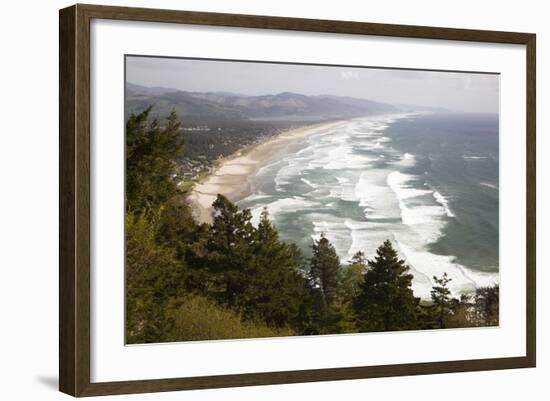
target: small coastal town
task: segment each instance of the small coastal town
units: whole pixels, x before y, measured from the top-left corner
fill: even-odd
[[[285,128],[272,126],[236,127],[213,127],[206,125],[199,126],[185,126],[180,128],[183,134],[185,145],[184,157],[177,164],[174,169],[173,178],[179,183],[180,187],[187,189],[197,182],[212,174],[220,160],[230,155],[236,154],[261,143],[280,134]],[[240,130],[241,134],[236,130]]]

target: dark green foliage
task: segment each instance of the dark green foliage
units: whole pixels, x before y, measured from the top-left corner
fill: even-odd
[[[497,326],[499,323],[499,284],[487,287],[481,287],[476,290],[474,297],[476,324],[483,326]]]
[[[292,243],[288,244],[287,242],[287,245],[294,261],[294,265],[302,272],[305,274],[308,270],[308,261],[300,249],[295,243]]]
[[[480,287],[472,294],[461,294],[460,299],[452,297],[447,285],[451,281],[445,273],[441,279],[434,277],[435,284],[431,291],[432,301],[428,304],[421,304],[420,313],[418,317],[420,329],[460,328],[471,327],[482,327],[498,325],[499,305],[499,286]]]
[[[362,251],[357,251],[353,256],[349,262],[350,267],[351,266],[358,266],[365,271],[366,271],[368,263],[368,261],[364,252]]]
[[[340,261],[334,247],[326,237],[322,234],[320,239],[315,241],[312,246],[313,255],[310,261],[310,273],[314,287],[319,289],[320,293],[322,308],[329,308],[336,299],[339,281],[340,269],[341,271]]]
[[[151,222],[153,216],[127,214],[126,219],[126,332],[128,343],[138,343],[157,342],[169,328],[171,322],[165,318],[166,308],[170,300],[183,294],[184,290],[182,284],[185,279],[185,263],[181,260],[176,259],[174,249],[156,243],[155,236],[157,228],[155,224]]]
[[[196,238],[197,232],[199,228],[195,222],[188,204],[183,196],[176,195],[164,203],[160,209],[159,224],[159,228],[157,241],[168,244],[172,247],[177,248],[185,244],[191,243],[192,239]],[[181,255],[184,249],[180,249],[177,255]]]
[[[296,252],[279,239],[277,231],[269,220],[267,210],[263,210],[257,230],[257,238],[254,244],[254,255],[253,262],[256,266],[258,272],[255,278],[252,289],[255,294],[253,302],[257,314],[271,326],[280,327],[299,324],[297,317],[306,296],[304,285],[305,279],[296,262],[299,258]]]
[[[340,268],[338,272],[338,277],[337,292],[335,300],[328,308],[328,316],[325,316],[325,320],[321,324],[322,327],[320,332],[331,333],[353,333],[358,331],[356,322],[357,320],[353,306],[354,301],[360,293],[360,284],[363,280],[367,269],[367,261],[363,252],[359,251],[353,256],[348,265]]]
[[[453,313],[453,307],[455,303],[451,297],[451,293],[448,287],[448,284],[452,279],[448,277],[446,271],[441,278],[434,276],[433,279],[435,283],[430,293],[432,301],[431,307],[436,327],[439,328],[444,328],[448,327],[448,321]]]
[[[305,279],[296,265],[296,254],[284,243],[279,240],[277,231],[270,222],[266,211],[263,212],[257,229],[252,226],[250,210],[241,211],[224,197],[219,194],[214,204],[214,220],[209,233],[205,266],[213,273],[215,285],[211,295],[221,303],[240,311],[243,317],[250,320],[262,320],[272,327],[283,327],[295,324],[305,295],[304,284]]]
[[[432,304],[422,308],[424,312],[429,315],[429,324],[424,323],[421,328],[428,328],[432,329],[443,328],[478,327],[495,326],[499,324],[499,286],[495,285],[486,287],[480,287],[472,294],[461,294],[460,299],[452,298],[447,288],[447,284],[450,280],[444,275],[442,279],[436,280],[436,285],[432,290]]]
[[[313,254],[310,260],[310,268],[309,277],[311,289],[312,303],[313,308],[312,313],[312,318],[313,322],[312,329],[314,332],[322,334],[347,332],[354,331],[353,317],[346,305],[342,301],[340,294],[340,287],[342,276],[342,268],[340,264],[340,260],[333,246],[327,238],[322,234],[320,239],[315,241],[312,246]]]
[[[471,296],[467,294],[461,294],[460,299],[452,298],[451,301],[452,315],[448,317],[447,327],[451,328],[470,327],[476,326],[473,319],[473,307],[471,301]]]
[[[411,288],[413,276],[408,273],[409,268],[403,260],[398,259],[397,253],[393,248],[390,241],[386,240],[377,250],[377,256],[368,262],[369,267],[360,286],[361,292],[355,300],[354,305],[360,331],[388,331],[414,329],[418,327],[417,318],[419,299],[415,297]]]
[[[360,287],[368,268],[368,262],[365,255],[362,251],[358,251],[349,262],[348,266],[342,271],[339,289],[341,298],[350,303],[359,295],[361,290]]]
[[[149,208],[156,208],[171,198],[176,193],[176,184],[171,178],[174,168],[174,160],[183,154],[183,138],[179,131],[180,124],[174,112],[167,118],[165,126],[161,127],[156,119],[148,123],[147,118],[151,108],[149,108],[137,115],[131,115],[127,122],[126,129],[126,206],[127,210],[139,211]]]
[[[213,204],[214,212],[214,220],[209,229],[203,264],[214,277],[213,296],[222,304],[240,307],[247,304],[250,300],[245,292],[250,286],[250,279],[253,273],[253,267],[249,263],[253,255],[251,245],[254,235],[254,228],[250,222],[251,216],[249,209],[241,211],[225,197],[219,195]]]
[[[126,334],[128,343],[141,343],[162,341],[169,330],[172,322],[166,315],[167,305],[175,298],[182,296],[185,292],[185,284],[187,277],[187,267],[185,259],[181,257],[180,240],[196,227],[188,209],[183,201],[177,198],[176,185],[171,181],[172,159],[182,151],[183,143],[178,133],[179,124],[174,114],[169,118],[164,128],[160,128],[156,122],[146,123],[149,108],[140,114],[131,116],[127,123],[126,164],[126,304]]]

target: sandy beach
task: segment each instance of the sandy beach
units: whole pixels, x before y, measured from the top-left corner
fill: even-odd
[[[340,124],[341,121],[332,122],[310,125],[286,131],[266,141],[240,151],[222,160],[216,170],[202,182],[195,185],[188,199],[191,205],[195,217],[199,222],[211,223],[212,204],[215,200],[218,194],[222,194],[234,203],[250,194],[249,177],[255,174],[261,166],[273,159],[295,141],[313,135],[327,128]]]

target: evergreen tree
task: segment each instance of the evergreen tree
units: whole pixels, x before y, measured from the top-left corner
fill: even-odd
[[[167,119],[164,127],[159,126],[158,121],[147,122],[151,109],[150,107],[143,112],[137,115],[132,114],[129,118],[126,125],[126,210],[140,211],[149,208],[156,208],[176,194],[176,184],[172,178],[175,160],[183,155],[183,138],[179,130],[180,124],[174,111]]]
[[[348,331],[349,327],[344,321],[345,320],[339,297],[339,287],[341,276],[341,268],[340,261],[333,246],[327,238],[322,234],[320,239],[315,241],[312,246],[313,254],[310,260],[310,270],[308,276],[311,288],[310,292],[312,299],[312,323],[311,330],[315,333],[320,334],[337,333]]]
[[[129,343],[302,334],[342,333],[351,332],[498,325],[499,286],[478,288],[474,295],[462,297],[460,301],[453,299],[447,286],[451,279],[445,273],[442,278],[435,277],[431,293],[432,303],[420,305],[411,288],[412,276],[406,263],[399,259],[389,240],[377,249],[374,260],[368,260],[363,252],[357,252],[343,268],[333,246],[324,235],[312,244],[313,256],[307,261],[297,245],[282,241],[266,210],[262,212],[257,229],[252,225],[250,209],[241,210],[220,194],[213,205],[213,223],[198,225],[194,220],[184,194],[179,190],[173,177],[174,168],[183,151],[183,140],[176,116],[173,112],[162,127],[156,120],[149,121],[150,108],[141,113],[129,117],[126,128],[126,332]]]
[[[257,235],[258,242],[269,246],[279,242],[278,232],[269,220],[269,216],[268,209],[264,207],[260,215],[260,220],[258,224]]]
[[[300,270],[298,271],[302,272],[305,276],[308,271],[308,261],[299,247],[294,243],[287,243],[290,252],[294,261],[294,265]]]
[[[320,290],[321,300],[323,307],[328,308],[336,300],[341,266],[340,265],[340,260],[336,252],[334,247],[326,237],[322,234],[320,239],[315,241],[312,246],[313,255],[310,261],[310,274],[315,286]]]
[[[360,294],[360,284],[363,280],[368,267],[368,262],[365,255],[362,251],[358,251],[353,256],[349,262],[348,266],[342,271],[340,283],[340,288],[341,298],[346,302],[351,302]]]
[[[470,294],[461,294],[460,299],[456,299],[454,298],[451,300],[453,313],[449,318],[447,327],[454,328],[472,327],[475,326],[475,313],[473,310],[473,306],[471,301],[472,297]]]
[[[435,284],[430,291],[432,303],[431,307],[433,316],[435,321],[435,328],[444,328],[448,327],[448,320],[453,314],[453,307],[458,302],[451,297],[451,293],[448,287],[448,284],[452,279],[448,277],[446,271],[441,278],[434,276],[433,277]]]
[[[176,187],[171,177],[174,160],[183,152],[183,141],[179,132],[179,123],[174,113],[168,118],[165,127],[161,128],[156,121],[147,122],[150,107],[145,112],[129,117],[126,127],[126,266],[125,270],[126,282],[126,334],[128,343],[138,343],[164,341],[172,321],[165,314],[168,303],[173,299],[184,295],[187,272],[186,262],[178,255],[176,235],[169,230],[163,233],[162,225],[167,228],[166,222],[170,220],[166,203],[177,194]]]
[[[251,309],[270,326],[280,327],[300,324],[297,320],[302,304],[306,301],[307,293],[304,286],[305,278],[296,264],[295,255],[286,243],[280,241],[277,230],[269,220],[267,209],[263,209],[261,216],[254,245],[254,257],[251,263],[255,264],[257,273],[253,278],[251,293]]]
[[[157,241],[178,249],[178,256],[184,257],[185,252],[185,248],[193,242],[200,239],[200,228],[196,223],[192,215],[189,204],[183,195],[176,195],[171,198],[160,207],[159,226]]]
[[[349,260],[349,265],[355,265],[360,267],[365,270],[366,270],[368,263],[368,261],[364,252],[362,251],[357,251],[352,257],[350,261]]]
[[[481,287],[476,290],[474,297],[474,306],[476,318],[476,324],[482,326],[495,326],[499,324],[499,284],[494,284],[496,285],[485,287]]]
[[[336,299],[330,307],[330,319],[325,319],[325,323],[324,331],[335,333],[348,333],[357,332],[356,322],[356,318],[353,306],[353,302],[360,292],[360,284],[363,280],[367,269],[367,261],[363,252],[359,251],[352,257],[347,266],[343,267],[339,270],[337,292]]]
[[[215,283],[213,296],[224,305],[242,307],[250,301],[246,290],[250,287],[250,281],[254,274],[254,267],[249,263],[253,256],[253,251],[251,245],[255,238],[254,228],[251,223],[251,212],[247,209],[241,211],[224,196],[218,195],[213,205],[213,222],[209,229],[207,244],[206,243],[204,266],[213,274]]]
[[[279,239],[277,231],[269,220],[267,211],[263,211],[257,230],[251,225],[251,212],[247,209],[241,211],[221,194],[214,203],[214,220],[210,230],[205,264],[214,275],[215,286],[212,295],[223,304],[237,309],[245,319],[264,322],[273,327],[296,325],[302,304],[307,296],[305,289],[305,280],[295,263],[295,256],[287,245]]]
[[[174,250],[155,241],[157,227],[153,216],[126,214],[126,269],[125,273],[126,281],[126,335],[128,343],[142,343],[163,341],[166,334],[171,328],[171,321],[165,315],[168,303],[173,299],[184,295],[184,285],[186,273],[186,266],[183,260],[176,258]]]
[[[386,240],[377,250],[375,259],[368,262],[369,267],[360,286],[360,295],[355,299],[354,306],[360,331],[388,331],[414,329],[418,327],[417,316],[417,310],[420,299],[415,297],[411,288],[413,276],[409,273],[409,268],[403,260],[398,259],[397,253],[393,248],[390,241]]]

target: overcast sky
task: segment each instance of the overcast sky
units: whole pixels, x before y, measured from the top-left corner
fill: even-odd
[[[126,57],[127,81],[136,84],[147,86],[159,86],[188,91],[208,92],[213,91],[225,91],[248,95],[276,94],[285,91],[311,95],[326,94],[364,98],[387,103],[442,107],[458,111],[479,112],[499,112],[499,75],[485,74],[379,69],[356,67],[340,67],[244,62],[141,57]]]

